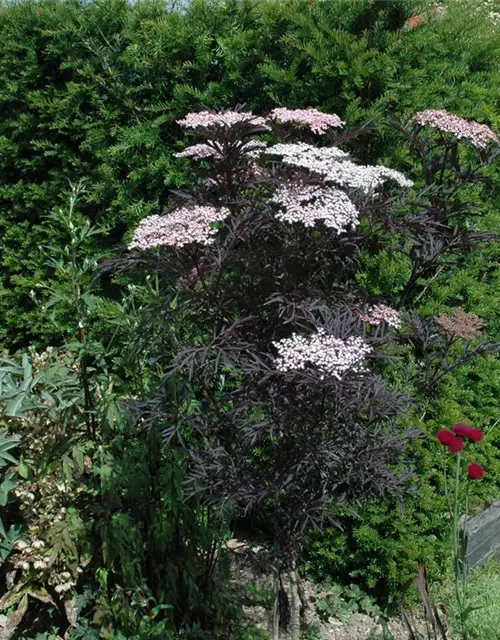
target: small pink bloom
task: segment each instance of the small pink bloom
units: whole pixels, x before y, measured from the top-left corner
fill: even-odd
[[[308,126],[312,132],[319,134],[325,134],[329,128],[336,127],[340,127],[346,123],[335,114],[330,114],[321,112],[314,108],[302,109],[275,108],[270,114],[270,118],[282,122],[288,122]]]
[[[399,313],[398,311],[384,304],[379,304],[366,309],[366,312],[362,312],[358,311],[356,314],[363,322],[375,325],[379,325],[383,322],[387,324],[389,327],[400,328],[402,324]]]
[[[484,149],[492,142],[497,143],[500,141],[498,137],[487,125],[464,119],[459,116],[442,109],[429,109],[417,113],[413,120],[415,124],[422,126],[428,126],[450,134],[459,139],[466,139],[475,147],[479,149]]]
[[[202,111],[195,113],[188,113],[185,118],[177,121],[181,127],[196,130],[210,130],[224,128],[230,128],[236,125],[246,124],[263,129],[269,129],[264,117],[256,116],[249,112],[242,112],[226,111],[216,112]]]

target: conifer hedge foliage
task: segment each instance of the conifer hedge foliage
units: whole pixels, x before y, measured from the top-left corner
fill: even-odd
[[[412,32],[404,29],[407,18],[424,7],[426,3],[355,0],[345,1],[247,0],[223,3],[197,0],[179,12],[156,0],[128,4],[125,0],[65,1],[0,3],[0,230],[1,275],[0,290],[1,342],[12,350],[34,339],[46,344],[55,340],[53,328],[34,300],[50,275],[41,246],[59,239],[59,230],[44,217],[68,199],[69,181],[87,180],[83,214],[108,227],[107,247],[115,246],[139,219],[167,205],[169,189],[186,184],[188,176],[172,160],[172,152],[180,148],[182,133],[174,121],[189,109],[204,106],[222,108],[243,103],[259,112],[283,104],[293,107],[310,106],[344,114],[349,125],[391,113],[406,114],[420,108],[444,106],[464,116],[495,124],[499,96],[490,88],[498,86],[500,37],[469,15],[467,24],[451,12],[445,23],[436,21]],[[381,134],[353,145],[367,159],[387,155],[401,162],[391,134]]]
[[[217,546],[230,531],[212,525],[212,507],[184,500],[185,449],[165,442],[165,428],[185,421],[182,435],[195,440],[197,411],[208,422],[211,418],[200,374],[191,389],[184,365],[171,376],[164,375],[179,345],[191,341],[197,349],[211,334],[211,323],[197,330],[204,317],[198,310],[202,277],[188,268],[178,297],[170,271],[157,275],[160,255],[152,252],[150,264],[134,255],[138,269],[118,269],[140,229],[190,194],[208,188],[185,154],[189,136],[178,120],[211,108],[267,114],[278,108],[318,108],[324,115],[338,113],[346,125],[342,145],[356,163],[386,165],[411,178],[425,202],[400,203],[400,215],[384,226],[368,208],[348,288],[369,299],[412,311],[408,332],[397,344],[404,356],[383,366],[388,385],[417,400],[417,409],[398,417],[398,431],[419,427],[425,436],[461,421],[483,427],[486,435],[478,461],[489,470],[477,493],[483,502],[497,498],[500,473],[498,406],[500,365],[493,352],[498,349],[498,249],[491,232],[500,232],[498,155],[485,162],[482,152],[464,145],[457,157],[455,144],[430,127],[413,136],[410,118],[417,112],[442,108],[500,131],[500,31],[463,0],[450,0],[446,18],[431,17],[412,30],[407,18],[424,12],[429,3],[410,0],[194,0],[181,12],[157,0],[129,4],[123,0],[51,0],[0,2],[0,345],[12,353],[26,350],[63,354],[61,403],[42,408],[57,413],[67,393],[76,409],[69,424],[64,413],[52,421],[55,433],[45,432],[45,413],[37,426],[43,437],[75,446],[74,463],[57,472],[102,481],[96,506],[93,483],[87,484],[78,506],[86,532],[75,517],[72,534],[85,555],[92,545],[93,559],[79,583],[93,586],[85,608],[99,613],[93,623],[108,630],[118,622],[133,636],[137,624],[154,624],[151,612],[135,619],[121,586],[150,589],[150,601],[171,602],[173,617],[157,611],[162,624],[183,628],[203,621],[212,625],[220,606],[217,591],[208,589]],[[344,531],[325,527],[300,539],[302,567],[316,578],[358,582],[378,596],[400,596],[422,561],[433,578],[442,576],[445,565],[446,505],[439,495],[445,462],[435,442],[418,437],[409,453],[417,481],[404,506],[389,496],[381,503],[364,496],[359,510],[337,508],[333,515],[344,523]],[[241,304],[264,295],[261,266],[243,252],[229,275],[238,285]],[[443,326],[475,314],[482,330],[474,343],[452,341]],[[36,462],[41,445],[33,421],[26,420],[25,448]],[[213,386],[214,397],[228,413],[240,379],[231,386]],[[23,396],[37,366],[5,369],[4,379],[15,372]],[[220,291],[217,277],[212,281],[220,307],[225,295],[232,305],[236,289]],[[415,227],[404,228],[405,213],[416,210]],[[80,370],[66,364],[66,347],[75,354]],[[145,638],[165,637],[165,625],[154,636],[147,625]],[[121,548],[127,548],[132,563],[119,562]],[[428,224],[433,207],[445,213]],[[82,388],[73,383],[78,374],[90,384]],[[245,281],[251,263],[259,277]],[[81,336],[84,314],[94,314]],[[474,172],[476,160],[481,166],[481,181]],[[219,486],[226,489],[224,474],[218,474]],[[431,256],[442,253],[438,269]],[[262,456],[273,453],[267,440]],[[211,456],[215,451],[200,449],[200,456]],[[244,454],[247,441],[235,442]],[[114,528],[124,536],[119,547]],[[331,287],[330,271],[323,279]]]

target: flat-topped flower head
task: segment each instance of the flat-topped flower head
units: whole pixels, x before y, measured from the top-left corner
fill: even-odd
[[[269,119],[284,123],[291,123],[306,126],[314,133],[320,134],[324,134],[331,128],[335,128],[343,126],[346,123],[339,118],[336,114],[330,114],[321,112],[314,108],[302,109],[275,108],[270,114]]]
[[[267,130],[271,128],[267,124],[265,118],[253,114],[249,112],[236,112],[232,111],[218,112],[202,111],[200,112],[187,114],[184,119],[178,120],[177,123],[184,128],[196,130],[210,130],[224,128],[230,128],[236,125],[244,123]]]
[[[174,157],[181,158],[204,159],[211,158],[215,160],[221,160],[223,157],[223,148],[221,144],[215,141],[211,140],[206,143],[195,144],[187,147],[181,152],[173,153]],[[267,147],[267,143],[257,140],[248,140],[239,146],[239,150],[245,157],[254,159],[258,158]]]
[[[400,172],[381,165],[377,166],[359,165],[349,160],[349,154],[335,147],[316,147],[303,143],[296,144],[276,144],[268,149],[268,153],[281,156],[284,164],[305,169],[322,177],[326,180],[345,188],[349,188],[358,190],[365,194],[371,193],[386,182],[391,181],[395,182],[402,187],[411,187],[414,183]]]
[[[402,324],[399,312],[391,307],[384,304],[378,304],[368,308],[365,312],[357,312],[357,315],[363,322],[374,325],[380,325],[381,323],[385,323],[389,326],[395,328],[400,328]]]
[[[457,308],[449,314],[443,314],[435,318],[435,321],[449,334],[454,337],[471,340],[480,335],[484,325],[484,321],[474,314],[465,312],[461,309]]]
[[[213,143],[214,145],[203,143],[202,143],[189,146],[181,152],[178,152],[172,155],[178,158],[187,158],[200,159],[213,158],[218,159],[222,158],[222,154],[216,143]]]
[[[500,141],[499,137],[486,125],[482,124],[462,118],[443,109],[429,109],[417,113],[413,119],[414,123],[421,126],[428,126],[443,132],[451,134],[458,139],[466,139],[475,147],[479,149],[485,149],[489,144]]]
[[[241,145],[241,150],[244,154],[246,156],[253,159],[257,159],[267,148],[267,143],[257,140],[250,140]]]
[[[298,222],[308,227],[313,227],[320,221],[327,227],[334,229],[340,234],[359,223],[359,215],[357,209],[347,195],[342,191],[333,187],[326,187],[314,185],[306,185],[298,183],[284,185],[276,191],[270,201],[279,205],[280,210],[275,213],[276,219],[291,223]]]
[[[358,190],[362,193],[367,195],[373,192],[387,182],[394,182],[403,188],[408,188],[415,184],[402,173],[396,170],[380,165],[375,166],[369,165],[360,165],[348,160],[344,160],[337,162],[331,163],[327,171],[323,173],[325,179],[345,188]]]
[[[306,336],[294,333],[290,338],[284,338],[272,344],[279,351],[275,363],[276,369],[281,372],[286,372],[294,370],[303,370],[308,366],[318,369],[323,375],[332,376],[339,380],[348,372],[354,372],[361,373],[366,371],[365,360],[371,351],[371,347],[360,337],[350,337],[344,340],[335,337],[326,333],[325,329],[318,329],[316,333]]]
[[[196,243],[208,245],[214,242],[214,237],[218,230],[213,227],[214,223],[224,220],[230,215],[230,210],[224,207],[218,208],[211,206],[199,206],[189,207],[185,206],[176,209],[166,215],[152,215],[142,220],[135,231],[131,242],[128,246],[129,250],[135,249],[146,250],[163,246],[182,247],[187,244]]]
[[[284,163],[294,166],[305,168],[321,174],[328,170],[328,166],[334,161],[349,158],[349,154],[337,147],[318,147],[305,143],[279,143],[272,146],[267,149],[268,154],[281,156]]]

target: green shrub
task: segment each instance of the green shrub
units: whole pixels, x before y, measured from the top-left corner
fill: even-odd
[[[131,4],[123,0],[92,2],[46,0],[28,1],[0,6],[0,208],[2,272],[0,287],[1,337],[11,349],[33,338],[52,343],[52,331],[29,293],[48,277],[39,245],[59,241],[59,230],[42,218],[64,201],[68,182],[87,178],[88,193],[83,203],[83,214],[109,228],[108,238],[96,242],[96,252],[120,242],[125,232],[142,217],[165,206],[169,188],[184,185],[187,178],[170,154],[178,148],[180,132],[174,121],[190,108],[230,106],[241,102],[260,112],[277,104],[312,106],[339,113],[351,124],[392,112],[407,115],[422,107],[442,106],[497,126],[500,34],[455,2],[447,18],[408,32],[402,28],[408,17],[426,3],[355,0],[321,2],[250,0],[222,3],[196,0],[183,12],[173,12],[154,0]],[[356,148],[369,160],[381,155],[404,163],[393,134],[387,133],[362,141]]]

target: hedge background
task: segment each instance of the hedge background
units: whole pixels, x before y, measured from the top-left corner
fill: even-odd
[[[406,116],[424,107],[443,107],[494,125],[499,125],[500,32],[484,24],[484,16],[472,16],[452,7],[445,21],[434,19],[419,29],[404,29],[408,17],[425,9],[425,3],[412,1],[344,0],[229,1],[224,3],[196,0],[183,12],[170,11],[162,1],[148,0],[132,5],[123,0],[75,1],[44,0],[0,5],[0,236],[1,268],[0,297],[0,342],[12,350],[33,340],[46,344],[57,339],[49,322],[29,293],[49,277],[40,245],[57,238],[58,231],[43,218],[52,208],[66,205],[69,182],[84,178],[88,183],[83,213],[109,227],[108,248],[122,241],[123,235],[142,217],[165,206],[170,188],[183,184],[187,177],[171,154],[183,144],[176,119],[201,106],[228,107],[243,103],[257,112],[281,105],[292,107],[314,107],[339,113],[349,124],[394,113]],[[356,148],[367,160],[380,159],[397,164],[400,159],[391,134],[379,135]]]

